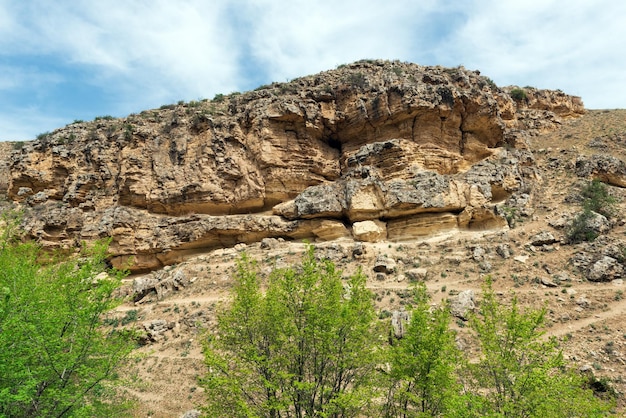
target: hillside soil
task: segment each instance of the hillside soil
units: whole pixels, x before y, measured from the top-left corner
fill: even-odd
[[[581,187],[591,179],[576,175],[577,158],[600,153],[622,158],[626,153],[626,110],[593,110],[579,118],[563,122],[561,129],[531,137],[530,143],[539,175],[531,194],[531,212],[511,215],[511,228],[479,231],[453,231],[425,239],[400,242],[357,243],[346,238],[316,244],[318,255],[330,258],[348,275],[361,268],[368,277],[368,286],[376,296],[376,307],[382,313],[403,309],[409,301],[413,280],[424,280],[434,303],[442,303],[464,290],[474,290],[479,301],[481,288],[487,275],[493,278],[495,288],[503,303],[508,303],[515,294],[521,305],[535,309],[546,307],[548,314],[546,336],[558,337],[565,356],[575,367],[601,378],[606,378],[620,395],[619,408],[624,411],[624,398],[620,396],[626,391],[626,287],[621,278],[600,282],[589,281],[587,271],[576,266],[574,261],[607,243],[618,246],[626,243],[626,190],[608,185],[610,192],[618,201],[618,212],[610,230],[597,239],[594,247],[586,243],[571,245],[565,240],[566,230],[558,220],[572,218],[582,210],[578,196]],[[136,416],[167,417],[178,416],[201,405],[205,395],[197,380],[205,374],[201,345],[207,331],[215,324],[215,311],[228,301],[236,261],[244,251],[258,263],[263,278],[274,268],[299,262],[305,246],[304,242],[269,239],[261,243],[243,244],[198,255],[147,276],[136,275],[126,278],[122,293],[126,298],[125,302],[110,314],[109,323],[137,329],[146,336],[123,372],[125,394],[137,402]],[[185,278],[184,285],[165,287],[159,294],[152,292],[138,299],[133,290],[134,282],[156,275],[162,277]],[[394,273],[377,275],[373,269],[376,259],[382,255],[396,262]],[[551,244],[531,245],[535,235],[547,231],[556,239]],[[465,322],[459,318],[453,325],[463,339],[466,334]]]

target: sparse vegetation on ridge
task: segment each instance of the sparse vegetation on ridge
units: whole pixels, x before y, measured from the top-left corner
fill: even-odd
[[[581,192],[583,210],[573,219],[571,224],[568,229],[567,236],[570,243],[577,243],[594,240],[598,237],[599,232],[596,226],[594,226],[594,221],[599,214],[609,219],[615,215],[616,211],[616,199],[610,195],[606,185],[595,178],[583,188]]]
[[[525,90],[520,88],[515,88],[511,90],[510,95],[514,100],[519,102],[523,101],[527,99],[527,95]]]

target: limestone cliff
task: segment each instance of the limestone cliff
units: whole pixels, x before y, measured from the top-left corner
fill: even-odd
[[[527,136],[559,126],[561,119],[585,113],[581,100],[558,91],[527,89],[524,100],[512,99],[510,88],[502,89],[476,71],[383,61],[363,61],[285,83],[275,83],[244,94],[218,95],[213,100],[169,105],[121,119],[104,118],[68,125],[34,141],[11,155],[8,197],[28,208],[24,226],[30,235],[48,247],[73,248],[83,241],[112,235],[112,261],[138,271],[154,269],[180,260],[188,254],[273,237],[320,240],[340,238],[407,240],[458,228],[488,228],[507,227],[498,205],[527,201],[527,193],[536,174],[533,157],[526,147]],[[355,233],[361,221],[377,227],[376,233]]]

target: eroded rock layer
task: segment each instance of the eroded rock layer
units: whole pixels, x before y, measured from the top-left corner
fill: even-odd
[[[536,176],[531,153],[525,148],[528,135],[559,126],[561,118],[584,114],[581,99],[558,92],[525,88],[523,98],[511,98],[511,88],[501,89],[475,71],[383,61],[363,61],[285,83],[275,83],[244,94],[218,95],[212,100],[170,105],[121,119],[106,118],[71,124],[24,146],[11,157],[8,197],[28,208],[24,225],[28,233],[49,247],[74,248],[80,241],[112,236],[113,264],[128,266],[133,270],[150,270],[178,261],[190,253],[273,237],[326,240],[347,237],[368,240],[408,240],[458,228],[494,228],[507,226],[497,207],[509,198],[518,202]]]

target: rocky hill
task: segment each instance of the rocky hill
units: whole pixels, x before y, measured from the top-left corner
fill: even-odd
[[[244,94],[218,95],[211,101],[180,103],[120,119],[104,117],[70,125],[41,136],[11,157],[8,198],[29,207],[26,228],[29,234],[47,247],[74,248],[80,241],[112,236],[113,264],[147,272],[179,261],[192,254],[270,238],[328,240],[349,236],[359,240],[408,240],[451,229],[482,229],[507,225],[495,205],[508,200],[522,201],[536,175],[527,141],[529,136],[558,127],[563,118],[580,116],[584,111],[581,99],[560,92],[526,89],[518,100],[475,71],[379,61],[364,61],[286,83],[275,83]]]
[[[205,373],[198,341],[203,331],[213,323],[216,305],[228,297],[234,262],[243,250],[259,261],[262,273],[297,260],[304,249],[303,239],[314,242],[320,255],[335,261],[347,274],[363,267],[382,318],[403,308],[412,281],[424,280],[435,302],[451,300],[462,345],[465,313],[478,298],[485,274],[490,276],[505,303],[514,289],[523,305],[548,308],[550,334],[560,339],[566,357],[583,370],[608,379],[618,392],[626,389],[622,376],[626,371],[623,284],[626,224],[623,214],[626,180],[626,111],[585,111],[581,99],[560,92],[514,87],[500,88],[476,71],[382,61],[363,61],[285,83],[275,83],[244,94],[217,95],[213,100],[168,105],[122,119],[104,118],[70,125],[44,135],[11,153],[0,173],[6,181],[7,199],[25,209],[24,229],[45,247],[73,250],[84,240],[112,236],[112,263],[133,270],[124,287],[125,304],[111,314],[111,321],[140,327],[144,336],[137,360],[127,369],[127,392],[139,402],[139,416],[176,416],[202,402],[203,395],[195,378]],[[598,239],[573,245],[567,238],[568,226],[581,210],[581,190],[593,178],[603,181],[618,202],[614,219],[597,218]]]

